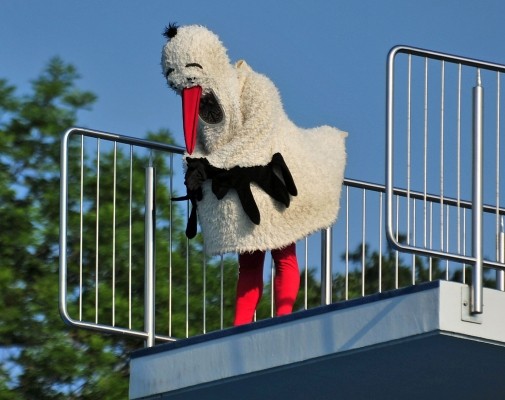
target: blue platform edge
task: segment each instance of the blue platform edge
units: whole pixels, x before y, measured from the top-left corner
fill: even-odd
[[[195,336],[153,346],[153,347],[136,350],[129,355],[131,359],[139,358],[205,342],[223,338],[233,335],[273,326],[293,321],[362,305],[428,290],[431,290],[440,287],[440,280],[423,283],[399,289],[392,290],[374,294],[355,299],[333,303],[329,305],[321,306],[306,310],[297,311],[291,314],[267,319],[236,327],[232,327],[222,330]]]

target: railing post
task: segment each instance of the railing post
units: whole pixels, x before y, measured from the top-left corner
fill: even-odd
[[[332,300],[332,279],[331,264],[332,248],[331,244],[332,240],[332,234],[331,227],[321,230],[321,305],[327,305],[331,304]]]
[[[155,172],[154,168],[151,163],[146,169],[145,200],[145,295],[144,306],[145,310],[144,323],[145,332],[147,332],[146,347],[153,347],[155,343],[155,270],[154,266],[155,252]]]
[[[503,264],[505,263],[505,233],[504,218],[502,215],[500,222],[500,230],[498,234],[497,244],[498,248],[498,261]],[[496,289],[501,291],[505,291],[505,272],[502,270],[496,270]]]
[[[477,79],[477,83],[473,90],[473,191],[472,199],[473,204],[472,221],[473,225],[472,234],[472,248],[475,261],[473,272],[471,312],[475,314],[483,313],[483,252],[482,233],[483,227],[482,223],[483,207],[482,195],[483,191],[482,173],[483,167],[483,90],[481,84],[480,70],[478,70]]]

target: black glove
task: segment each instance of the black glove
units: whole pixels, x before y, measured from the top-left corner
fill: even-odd
[[[194,238],[197,233],[197,202],[203,199],[203,192],[201,186],[203,182],[207,179],[207,175],[206,170],[211,166],[205,158],[194,159],[187,157],[187,168],[184,182],[187,188],[187,194],[188,195],[171,199],[174,201],[190,200],[192,206],[186,229],[186,236],[190,239]]]
[[[207,179],[207,175],[206,170],[210,165],[207,159],[203,158],[191,158],[187,157],[187,169],[184,182],[189,192],[190,191],[194,191],[200,188],[203,182]]]

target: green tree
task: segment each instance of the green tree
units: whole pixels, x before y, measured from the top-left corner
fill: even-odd
[[[128,392],[128,359],[130,352],[143,346],[141,340],[103,335],[64,326],[58,312],[58,300],[60,145],[61,135],[68,127],[76,125],[79,111],[90,108],[96,98],[92,93],[79,90],[76,85],[78,74],[74,67],[55,57],[32,84],[32,93],[19,97],[6,80],[0,80],[0,290],[0,399],[125,399]],[[78,140],[69,144],[69,175],[84,174],[83,191],[90,199],[97,197],[97,167],[101,170],[99,199],[101,204],[98,213],[92,201],[79,202],[80,180],[70,179],[69,187],[68,240],[69,288],[68,310],[73,318],[102,323],[125,327],[129,325],[128,309],[131,301],[132,329],[143,329],[144,210],[144,167],[151,161],[157,168],[156,291],[156,333],[180,338],[232,325],[236,262],[233,258],[203,260],[201,237],[188,242],[184,236],[185,218],[177,206],[171,207],[167,181],[172,173],[167,155],[160,152],[135,154],[132,159],[125,148],[114,149],[106,146],[100,150],[100,167],[94,154],[80,157],[82,143]],[[146,134],[148,139],[171,144],[173,140],[167,129]],[[133,196],[131,240],[125,233],[130,219],[124,203],[131,191]],[[79,208],[84,208],[82,252],[79,246]],[[99,247],[96,253],[94,239],[97,217],[99,221]],[[130,164],[134,164],[133,188],[128,177]],[[82,279],[75,269],[81,258],[83,266]],[[94,302],[97,281],[100,288],[98,307]],[[125,267],[129,258],[133,259],[131,274]],[[114,196],[112,185],[116,185],[116,209],[112,207]],[[98,254],[100,267],[97,275],[94,268]],[[112,230],[117,228],[113,254]],[[81,292],[83,307],[79,307],[77,292]],[[110,170],[117,167],[116,183]],[[168,300],[171,299],[172,315],[168,314]],[[112,290],[115,290],[115,303],[111,304]],[[171,227],[172,243],[168,240]],[[221,308],[226,312],[221,320]],[[110,222],[114,217],[116,228]],[[204,284],[208,294],[204,297]]]
[[[55,57],[49,64],[41,76],[33,82],[33,95],[17,98],[14,88],[2,81],[1,112],[2,116],[1,131],[2,142],[0,155],[2,176],[1,182],[2,188],[0,230],[2,244],[0,258],[2,304],[1,343],[5,348],[16,349],[9,353],[12,363],[3,364],[6,388],[14,390],[1,392],[4,398],[45,398],[37,395],[47,389],[39,377],[34,377],[37,364],[44,358],[39,349],[49,342],[57,343],[59,332],[51,332],[59,320],[54,308],[57,297],[57,287],[52,280],[57,272],[57,255],[58,226],[52,222],[58,220],[58,163],[59,159],[58,144],[62,128],[74,122],[77,111],[90,105],[95,99],[91,93],[78,91],[73,83],[77,76],[76,70]],[[47,369],[64,367],[54,362],[61,354],[56,349],[46,361]],[[57,382],[64,391],[65,381]],[[6,372],[6,364],[11,370]]]

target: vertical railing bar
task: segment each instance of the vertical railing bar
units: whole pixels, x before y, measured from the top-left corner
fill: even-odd
[[[308,237],[304,237],[304,245],[305,243],[304,250],[304,262],[305,280],[304,284],[305,288],[304,297],[304,309],[307,310],[308,308]]]
[[[270,294],[270,317],[274,318],[275,314],[274,312],[275,302],[274,290],[275,276],[275,266],[273,258],[271,258],[270,263],[270,283],[271,281],[270,289],[271,287]]]
[[[202,268],[203,280],[202,291],[203,289],[202,298],[202,306],[203,310],[202,315],[202,333],[206,334],[207,330],[207,265],[208,265],[205,245],[204,243],[202,251]]]
[[[408,61],[408,70],[407,107],[407,244],[410,244],[410,202],[411,180],[411,92],[412,56],[413,55],[409,54]]]
[[[417,240],[417,231],[416,224],[417,226],[416,209],[417,209],[416,204],[416,199],[413,199],[413,246],[416,246]],[[416,256],[414,252],[412,255],[412,264],[411,281],[412,285],[415,285],[416,281]],[[424,208],[426,205],[426,199],[422,202],[424,203]]]
[[[379,293],[383,292],[382,291],[382,250],[383,252],[382,245],[382,236],[383,232],[382,228],[383,224],[383,195],[382,191],[379,195],[380,200],[379,209],[379,269],[378,273],[379,277]]]
[[[444,127],[445,87],[445,61],[442,61],[441,82],[441,89],[440,132],[440,205],[441,203],[440,212],[440,229],[441,251],[444,251],[445,246],[444,239],[444,206],[443,208],[444,200],[444,143]]]
[[[500,121],[501,79],[501,75],[498,70],[497,75],[496,114],[496,237],[498,238],[497,247],[497,260],[503,264],[505,261],[505,236],[503,230],[503,218],[500,218],[499,212],[500,204],[500,154],[501,156],[500,147]],[[505,291],[505,272],[497,270],[496,273],[496,288],[501,291]]]
[[[483,276],[482,265],[483,261],[482,218],[483,202],[482,204],[483,188],[482,182],[483,174],[482,168],[483,148],[483,89],[481,82],[480,69],[477,69],[477,82],[473,89],[473,140],[472,157],[473,161],[472,198],[472,254],[475,260],[473,271],[471,312],[477,314],[483,313],[483,289],[482,280]]]
[[[395,289],[399,289],[399,251],[395,249]],[[396,227],[395,238],[398,243],[399,235],[399,216],[400,200],[399,196],[396,196]]]
[[[171,338],[172,334],[172,297],[173,293],[172,288],[172,279],[173,269],[172,264],[173,258],[173,203],[171,199],[169,206],[169,216],[170,220],[169,229],[169,265],[168,278],[169,282],[168,295],[168,312],[169,316],[168,325],[168,334]],[[173,176],[174,172],[173,167],[173,153],[170,153],[169,162],[170,167],[169,186],[169,192],[172,199],[173,196]]]
[[[207,303],[206,299],[207,285],[207,267],[206,256],[205,247],[202,255],[203,261],[202,269],[203,277],[202,276],[203,284],[203,292],[202,301],[203,313],[202,317],[203,319],[202,324],[202,328],[204,335],[206,332],[206,307]]]
[[[155,170],[152,164],[152,155],[149,160],[149,164],[145,169],[145,252],[145,277],[144,290],[145,294],[144,305],[144,329],[147,334],[146,341],[146,347],[152,347],[155,343],[155,251],[155,212],[156,208],[155,201]]]
[[[133,195],[133,147],[134,146],[130,145],[129,186],[129,210],[128,233],[128,294],[128,323],[129,329],[132,329],[132,229],[133,231],[132,223],[133,201],[132,199]]]
[[[429,245],[430,249],[432,249],[433,243],[433,204],[434,203],[430,202],[430,206],[429,215],[430,219],[429,240]],[[432,281],[433,279],[432,273],[433,267],[432,257],[429,257],[429,281]]]
[[[98,292],[99,288],[99,225],[100,203],[100,139],[97,139],[97,149],[96,172],[97,176],[96,183],[96,213],[95,246],[95,323],[98,324],[98,318],[99,296]]]
[[[449,205],[446,205],[446,250],[449,254],[450,250],[449,238],[450,224],[450,220]],[[447,258],[446,263],[446,280],[449,280],[449,261]]]
[[[84,135],[81,135],[80,165],[80,215],[79,242],[79,321],[82,321],[83,309],[83,217],[84,209],[83,210],[84,197]]]
[[[395,61],[396,53],[390,52],[388,56],[387,64],[386,87],[386,176],[385,174],[386,183],[385,187],[386,191],[386,227],[388,239],[393,237],[393,202],[394,192],[393,188],[394,184],[394,171],[393,167],[394,161],[394,123],[395,125],[394,112],[395,94],[394,89],[395,81],[395,76],[394,72],[395,66]]]
[[[185,334],[186,338],[189,337],[189,255],[189,251],[190,247],[188,238],[186,238],[186,263],[185,268],[186,266],[185,277],[186,281],[185,282]],[[190,206],[189,201],[187,201],[187,205],[186,209],[187,215],[187,220],[189,220]]]
[[[466,237],[466,209],[463,209],[463,255],[466,255],[466,248],[467,244]],[[463,281],[462,283],[466,284],[466,264],[463,264]]]
[[[328,228],[321,230],[321,305],[326,305],[331,304],[332,296],[332,275],[331,271],[332,257],[331,251],[332,241],[332,227],[328,227]]]
[[[363,188],[362,195],[362,296],[365,296],[366,263],[366,192]]]
[[[501,73],[497,72],[497,81],[496,108],[496,150],[495,154],[496,158],[496,165],[495,172],[496,176],[495,187],[496,219],[495,223],[496,227],[496,236],[498,236],[500,229],[500,218],[499,214],[500,194],[500,187],[499,183],[500,173],[500,74]],[[498,259],[499,248],[497,245],[497,261]]]
[[[505,263],[505,234],[504,217],[501,217],[500,230],[498,237],[498,245],[499,249],[498,260],[501,264]],[[497,271],[496,282],[496,288],[501,291],[505,291],[505,277],[503,271]]]
[[[58,305],[59,311],[61,316],[65,321],[69,322],[68,307],[68,261],[67,257],[68,247],[68,209],[69,203],[68,199],[69,195],[69,162],[68,158],[69,150],[69,135],[67,131],[63,137],[60,149],[60,183],[59,234],[59,275],[58,280],[59,284]]]
[[[426,225],[427,199],[427,185],[428,151],[428,58],[425,58],[424,85],[424,147],[423,152],[424,156],[423,167],[423,192],[424,196],[423,209],[423,213],[424,231],[425,233],[427,228]],[[424,243],[425,248],[427,243]]]
[[[220,300],[220,328],[223,329],[224,327],[224,256],[222,253],[220,256],[220,289],[221,293]]]
[[[348,300],[349,290],[349,212],[350,208],[349,197],[349,186],[346,186],[346,216],[345,221],[346,225],[345,256],[345,300]]]
[[[460,204],[461,198],[461,95],[462,65],[458,63],[458,79],[457,102],[457,158],[456,156],[457,162],[456,168],[457,170],[456,176],[457,182],[457,213],[458,211],[457,220],[457,230],[458,254],[461,254],[461,208]]]
[[[116,284],[116,206],[117,178],[117,142],[114,140],[113,157],[113,210],[112,233],[112,326],[116,325]]]

